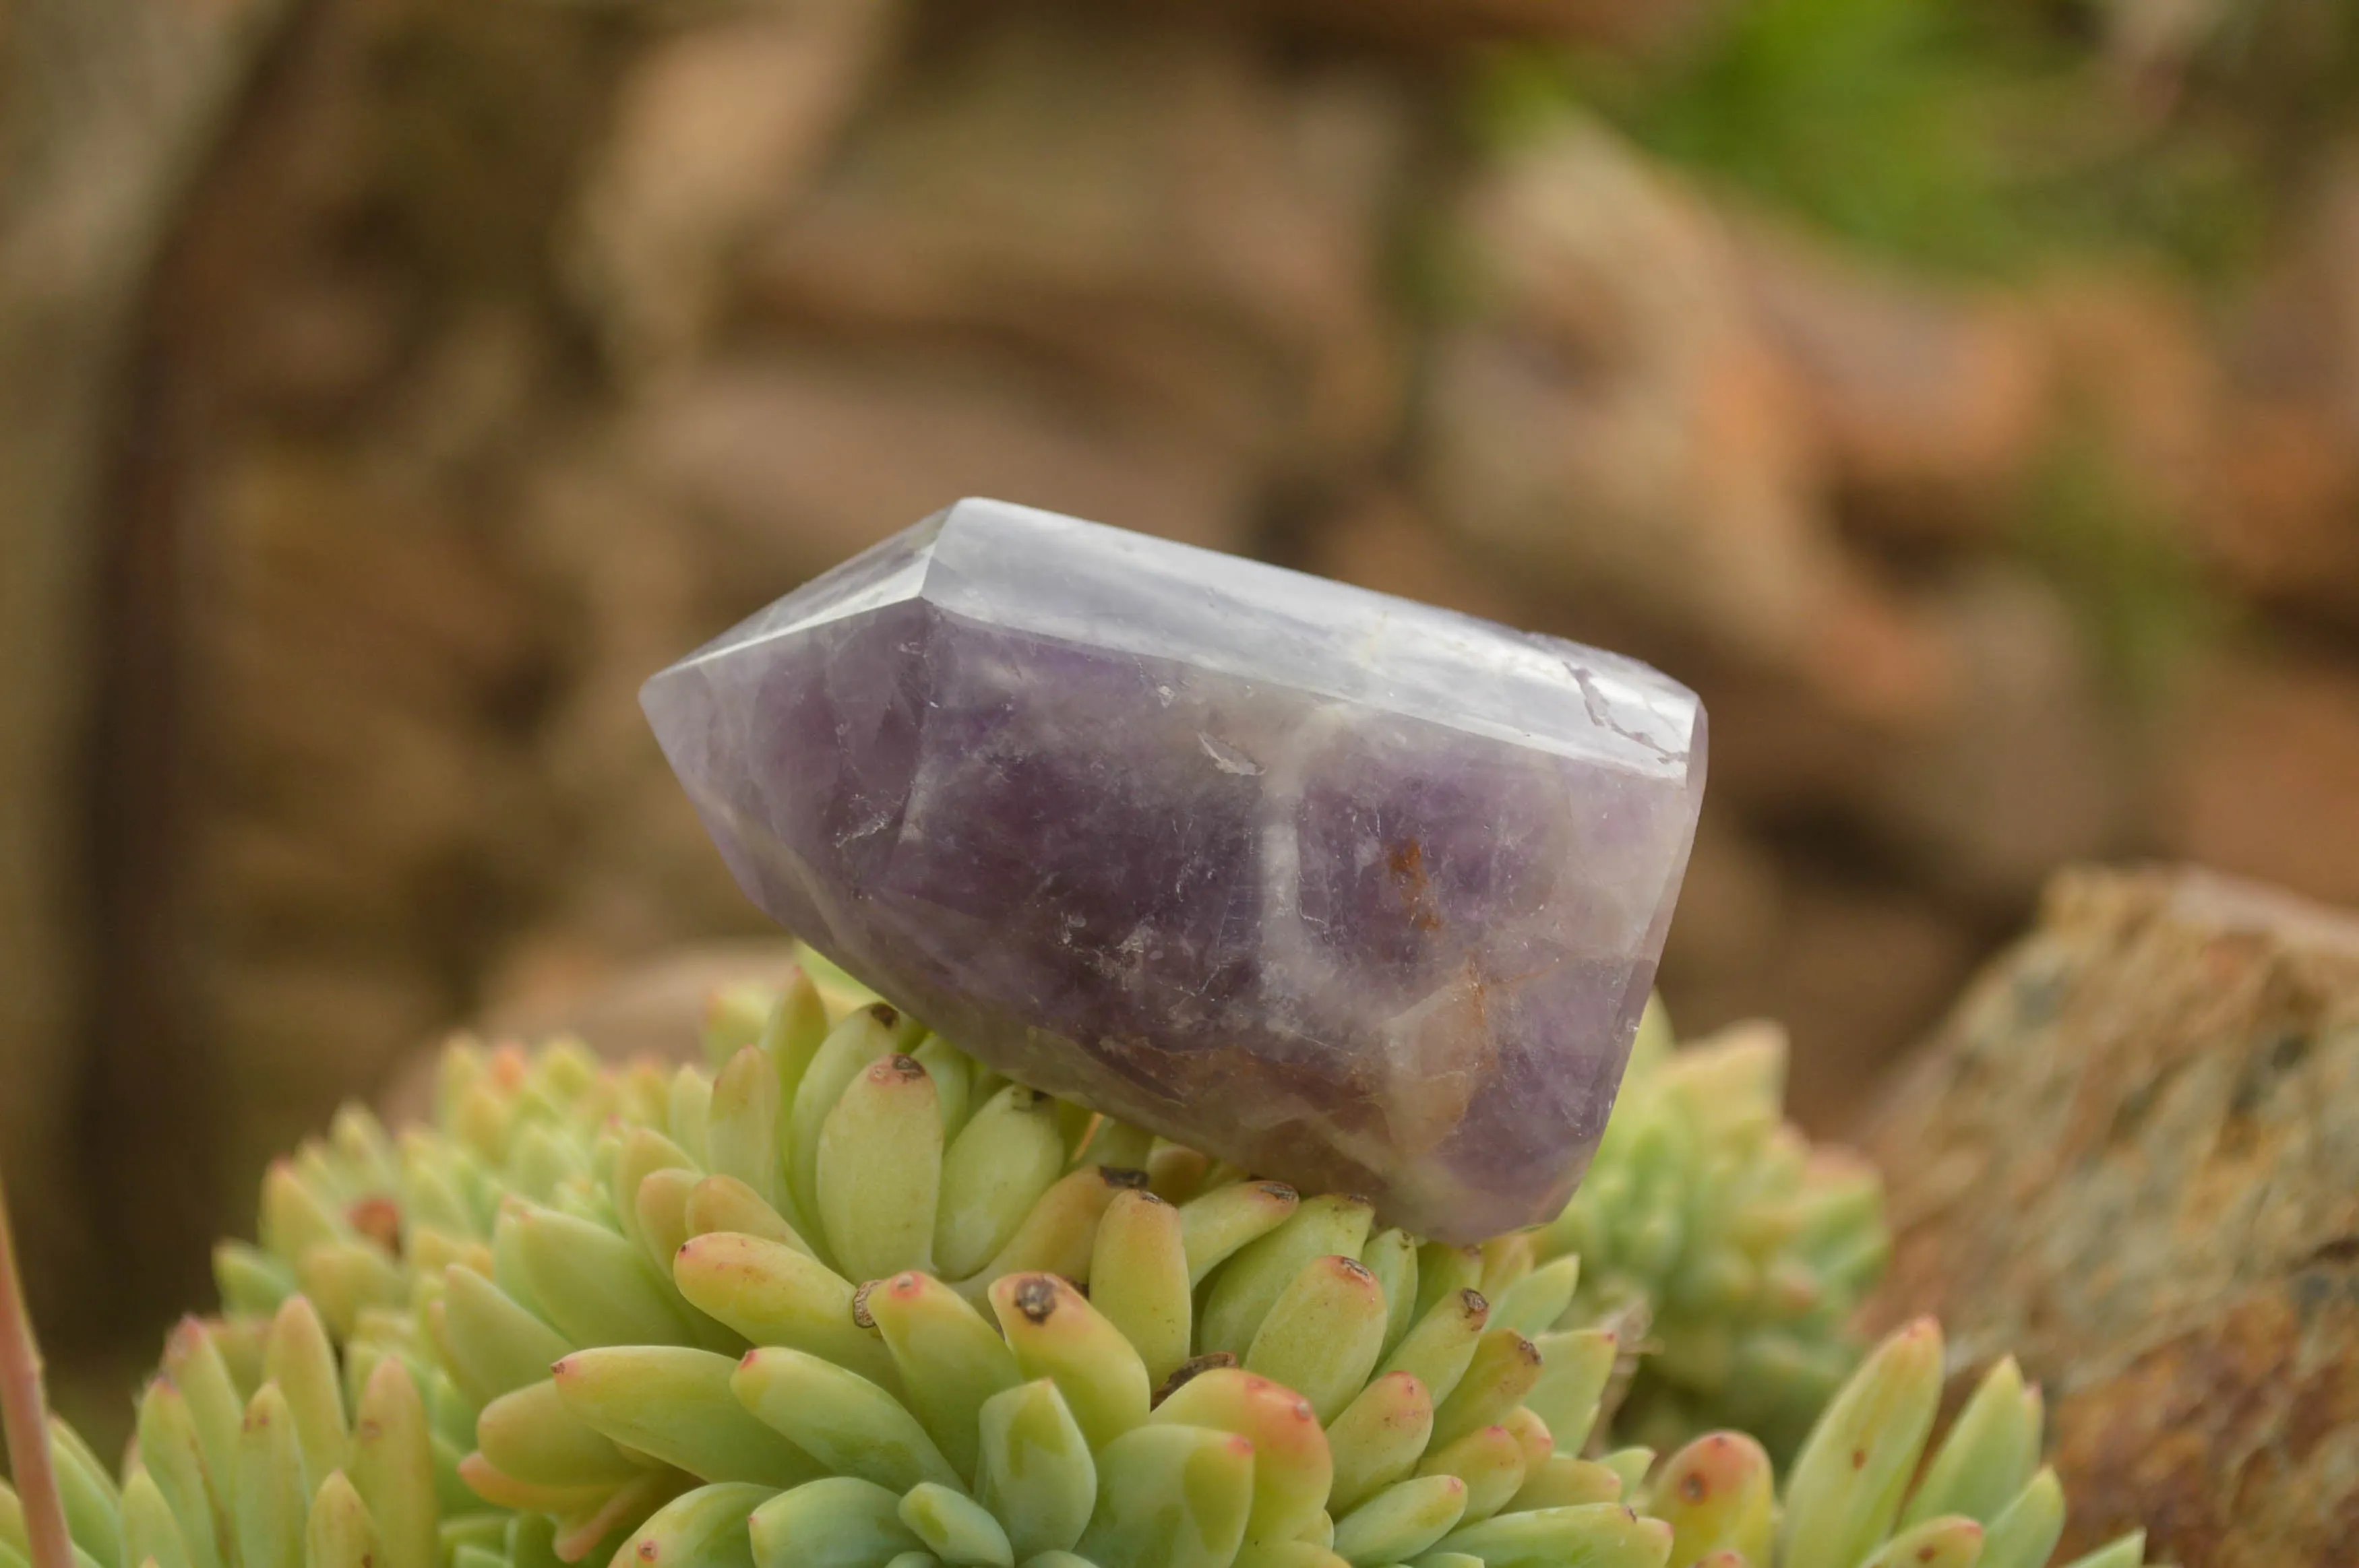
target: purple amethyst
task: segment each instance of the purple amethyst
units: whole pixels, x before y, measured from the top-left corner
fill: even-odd
[[[837,568],[650,680],[642,697],[658,736],[742,887],[769,914],[953,1042],[1010,1076],[1311,1190],[1366,1193],[1388,1221],[1444,1240],[1473,1240],[1554,1216],[1576,1184],[1605,1124],[1690,850],[1704,775],[1705,713],[1692,693],[1634,660],[1279,568],[995,501],[966,500]]]

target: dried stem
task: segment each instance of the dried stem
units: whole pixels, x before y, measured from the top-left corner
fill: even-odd
[[[33,1568],[73,1568],[72,1551],[53,1466],[40,1355],[25,1303],[7,1214],[5,1185],[0,1185],[0,1410],[16,1488],[23,1509]]]

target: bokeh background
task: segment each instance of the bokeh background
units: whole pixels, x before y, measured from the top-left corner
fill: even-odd
[[[204,1298],[205,1239],[244,1226],[260,1162],[460,1021],[532,1009],[679,942],[761,935],[669,777],[635,707],[643,676],[798,581],[964,492],[1000,495],[1271,559],[1643,654],[1701,690],[1713,716],[1712,792],[1661,983],[1686,1027],[1769,1012],[1792,1024],[1798,1114],[1834,1133],[2064,860],[2187,858],[2359,904],[2359,7],[2321,0],[0,0],[0,1150],[70,1406],[100,1429],[170,1306]]]

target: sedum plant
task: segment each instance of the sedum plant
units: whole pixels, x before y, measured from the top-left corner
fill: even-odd
[[[2035,1568],[2061,1531],[2061,1491],[2038,1462],[2039,1401],[2004,1363],[1922,1466],[1941,1379],[1939,1331],[1920,1323],[1886,1340],[1855,1371],[1843,1322],[1882,1257],[1873,1178],[1814,1156],[1777,1122],[1778,1048],[1756,1037],[1674,1052],[1656,1014],[1590,1183],[1554,1225],[1456,1249],[1379,1227],[1364,1199],[1298,1193],[1016,1086],[818,967],[775,995],[718,998],[705,1030],[712,1068],[604,1067],[576,1046],[446,1052],[432,1125],[392,1135],[355,1110],[266,1177],[257,1243],[220,1249],[223,1318],[181,1325],[140,1404],[140,1439],[120,1487],[68,1433],[56,1441],[76,1552],[104,1568],[535,1568],[578,1562],[623,1568]],[[0,1488],[0,1568],[37,1568],[15,1496]],[[1686,1444],[1662,1463],[1615,1432],[1672,1433]],[[1693,1432],[1725,1411],[1753,1411],[1757,1431]],[[2084,1568],[2136,1568],[2135,1538]],[[1808,1428],[1782,1488],[1771,1462]]]
[[[1780,1487],[1767,1453],[1748,1434],[1724,1431],[1700,1436],[1668,1458],[1645,1487],[1638,1505],[1672,1528],[1671,1563],[1724,1568],[1806,1568],[1840,1562],[1859,1568],[2043,1568],[2065,1529],[2065,1498],[2054,1472],[2040,1464],[2042,1402],[2010,1357],[1990,1370],[1928,1458],[1942,1383],[1943,1345],[1938,1325],[1921,1318],[1887,1337],[1844,1382],[1817,1421]],[[2072,1568],[2136,1568],[2143,1561],[2143,1534],[2133,1533],[2078,1561]]]
[[[1879,1178],[1847,1151],[1812,1147],[1782,1116],[1787,1040],[1775,1024],[1745,1024],[1675,1052],[1658,1003],[1643,1025],[1625,1082],[1589,1173],[1562,1215],[1534,1238],[1538,1258],[1580,1257],[1582,1281],[1571,1312],[1583,1322],[1622,1321],[1647,1346],[1620,1409],[1619,1425],[1634,1438],[1667,1449],[1708,1428],[1730,1424],[1756,1434],[1776,1455],[1789,1455],[1858,1357],[1848,1325],[1889,1256]]]

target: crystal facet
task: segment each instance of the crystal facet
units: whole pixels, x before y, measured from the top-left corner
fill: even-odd
[[[658,736],[742,887],[764,910],[893,1000],[1007,1075],[1309,1189],[1365,1193],[1390,1221],[1442,1239],[1472,1240],[1552,1216],[1575,1186],[1605,1121],[1659,953],[1694,830],[1704,771],[1705,714],[1690,691],[1629,659],[1267,566],[1024,507],[968,499],[814,580],[648,682],[642,699]]]

